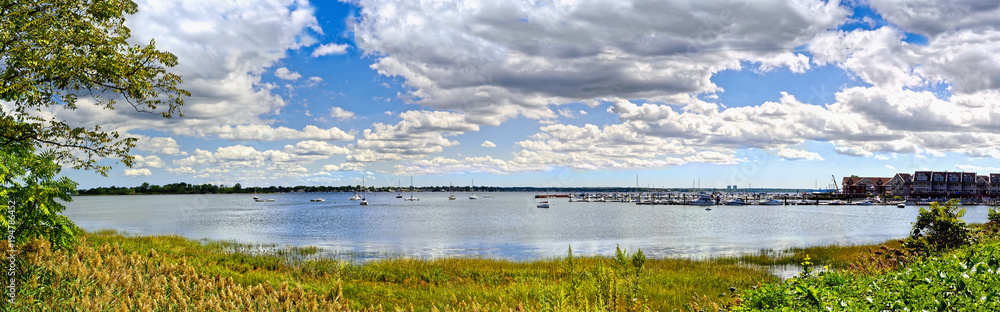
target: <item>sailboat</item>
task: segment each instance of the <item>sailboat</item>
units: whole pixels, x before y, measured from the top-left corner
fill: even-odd
[[[474,178],[472,181],[472,195],[469,196],[469,199],[478,199],[478,196],[475,195],[474,190]]]
[[[405,200],[411,201],[420,200],[413,197],[413,180],[411,176],[411,187],[410,185],[411,196]]]
[[[448,198],[450,200],[455,200],[456,198],[456,197],[453,193],[453,187],[450,183],[449,190],[450,194]]]
[[[271,202],[276,201],[273,199],[266,199],[260,198],[257,196],[256,195],[256,186],[255,189],[255,196],[253,197],[256,203],[257,202]]]
[[[401,188],[398,180],[397,183],[397,189],[398,195],[397,193],[396,198],[403,198],[402,194],[401,193]]]
[[[368,204],[367,199],[366,201],[367,189],[365,186],[365,178],[363,174],[363,180],[362,189],[364,193],[364,197],[363,195],[360,202],[360,205],[365,206],[369,205]]]

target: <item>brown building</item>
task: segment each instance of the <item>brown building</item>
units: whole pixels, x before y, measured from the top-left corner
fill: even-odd
[[[890,182],[893,178],[881,177],[859,177],[854,176],[850,177],[844,177],[842,183],[842,192],[846,195],[882,195],[887,193],[890,189]]]

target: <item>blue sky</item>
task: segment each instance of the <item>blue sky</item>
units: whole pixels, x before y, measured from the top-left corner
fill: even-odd
[[[184,182],[233,185],[354,185],[365,175],[369,185],[392,186],[413,176],[416,185],[469,185],[526,186],[630,186],[636,184],[662,187],[727,187],[828,188],[832,175],[890,176],[922,169],[1000,173],[997,127],[1000,108],[1000,5],[968,1],[679,1],[659,3],[601,0],[537,4],[533,2],[360,0],[351,2],[274,0],[257,2],[139,1],[139,13],[129,19],[134,44],[155,39],[158,47],[176,54],[181,64],[174,68],[194,96],[186,100],[183,118],[164,120],[123,110],[103,111],[96,107],[51,112],[79,125],[97,124],[140,139],[133,169],[115,163],[110,177],[67,169],[65,173],[84,187]]]

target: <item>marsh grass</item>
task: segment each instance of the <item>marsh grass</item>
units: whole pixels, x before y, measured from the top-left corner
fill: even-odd
[[[62,311],[68,310],[118,311],[226,311],[321,310],[344,311],[404,310],[499,311],[517,310],[544,311],[620,311],[641,310],[666,311],[730,305],[737,297],[734,293],[778,279],[768,273],[767,265],[793,261],[795,255],[808,253],[815,259],[828,258],[834,264],[846,250],[866,250],[864,246],[803,248],[790,251],[788,256],[773,257],[770,251],[747,257],[698,260],[648,258],[623,251],[619,257],[570,256],[530,261],[515,261],[475,257],[416,259],[388,254],[374,259],[368,254],[340,254],[340,258],[328,258],[320,248],[245,244],[232,241],[198,241],[170,235],[135,236],[109,231],[80,233],[81,242],[75,251],[54,251],[39,241],[24,254],[30,273],[20,289],[15,309]]]
[[[832,269],[845,269],[850,268],[851,264],[860,260],[871,253],[873,249],[883,245],[893,248],[901,248],[900,240],[890,240],[880,244],[866,245],[834,245],[790,248],[785,250],[778,250],[764,249],[757,252],[736,257],[720,258],[718,261],[759,265],[764,266],[779,266],[798,265],[804,261],[806,256],[810,257],[812,262],[819,266],[826,266]]]

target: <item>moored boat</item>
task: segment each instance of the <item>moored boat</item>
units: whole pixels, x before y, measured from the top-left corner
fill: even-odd
[[[772,198],[773,199],[768,199],[759,201],[758,204],[759,205],[782,205],[782,203],[781,202],[777,200]]]
[[[715,204],[715,203],[710,196],[706,195],[700,195],[697,199],[688,202],[688,205],[697,206],[710,206]]]

